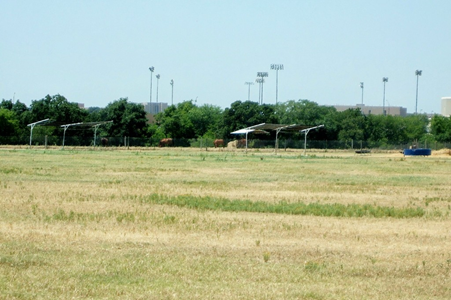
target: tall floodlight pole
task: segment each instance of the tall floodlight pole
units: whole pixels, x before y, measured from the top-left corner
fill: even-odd
[[[278,72],[279,70],[283,70],[284,68],[283,64],[271,64],[270,68],[273,70],[276,70],[276,105],[278,102]]]
[[[152,67],[149,68],[150,72],[151,72],[150,81],[150,96],[149,109],[149,113],[153,112],[152,111],[151,107],[152,99],[152,80],[154,69],[153,65]]]
[[[258,103],[261,104],[261,91],[262,91],[261,87],[263,80],[264,82],[263,78],[258,78],[254,81],[257,82],[259,85],[259,92]]]
[[[383,99],[383,113],[384,117],[386,115],[385,110],[385,85],[387,81],[388,83],[388,77],[383,77],[382,81],[383,81],[384,86]]]
[[[360,82],[360,87],[362,91],[361,102],[362,106],[363,105],[363,101],[364,89],[364,82]]]
[[[264,77],[268,77],[268,72],[258,72],[257,75],[261,80],[261,103],[259,104],[263,104],[263,89]]]
[[[173,98],[174,86],[174,82],[171,78],[170,84],[171,86],[171,105],[173,105]]]
[[[157,81],[157,85],[156,98],[156,102],[157,106],[156,113],[159,113],[159,109],[158,104],[159,106],[158,98],[158,94],[160,74],[158,74],[156,75]]]
[[[417,76],[416,91],[416,99],[415,114],[417,114],[418,98],[418,84],[419,76],[423,75],[422,74],[422,70],[416,70],[415,75]]]
[[[250,86],[254,84],[253,82],[245,82],[246,85],[248,85],[248,99],[246,100],[250,101]]]

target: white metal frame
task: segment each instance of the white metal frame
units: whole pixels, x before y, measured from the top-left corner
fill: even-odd
[[[324,127],[323,123],[322,125],[320,125],[313,127],[298,131],[301,133],[305,133],[304,148],[304,155],[303,153],[304,157],[306,154],[306,150],[307,136],[310,130],[311,130],[319,128]]]
[[[33,130],[36,125],[44,123],[49,121],[50,119],[48,118],[43,120],[42,120],[32,123],[31,123],[26,126],[30,126],[30,147],[31,149],[32,141],[32,136]]]
[[[83,124],[82,122],[78,122],[80,123],[75,123],[62,125],[60,126],[64,128],[63,141],[62,148],[64,151],[65,141],[65,134],[67,129],[71,126],[75,126]]]
[[[278,135],[281,131],[285,129],[285,130],[295,126],[297,126],[297,124],[293,124],[289,125],[277,128],[276,130],[276,134],[275,149],[275,153],[277,156],[278,146]]]
[[[94,125],[93,124],[94,130],[94,142],[93,144],[95,148],[96,145],[96,132],[99,126],[107,123],[111,123],[114,121],[106,121],[98,123]]]
[[[246,152],[247,154],[248,142],[248,133],[252,132],[261,133],[267,133],[268,129],[276,131],[275,154],[277,154],[278,148],[278,137],[279,133],[285,130],[297,130],[296,127],[304,127],[304,129],[299,131],[300,133],[305,132],[304,152],[304,156],[306,151],[306,145],[307,135],[310,130],[316,129],[324,126],[325,125],[314,126],[316,127],[305,128],[306,126],[295,124],[288,125],[284,124],[270,124],[262,123],[260,124],[251,126],[246,128],[231,132],[231,134],[245,134],[246,138]]]

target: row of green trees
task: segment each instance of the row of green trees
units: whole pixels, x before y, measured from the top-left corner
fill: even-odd
[[[233,139],[229,132],[262,123],[297,124],[314,126],[324,124],[323,128],[313,131],[309,135],[309,140],[348,141],[348,140],[365,141],[370,147],[382,147],[389,144],[406,144],[414,142],[451,142],[451,118],[435,115],[429,120],[425,114],[411,115],[406,117],[373,115],[363,115],[358,108],[339,112],[333,107],[321,106],[314,102],[306,100],[291,100],[277,105],[265,104],[261,105],[250,101],[236,101],[224,110],[217,106],[209,105],[196,106],[192,101],[186,101],[170,107],[155,116],[155,123],[149,123],[142,105],[131,103],[125,98],[113,101],[104,108],[93,107],[88,109],[79,108],[76,103],[71,103],[62,95],[47,96],[42,99],[33,101],[29,107],[19,101],[3,100],[0,104],[0,137],[9,141],[20,143],[29,135],[30,129],[27,124],[48,118],[52,120],[51,126],[36,126],[34,134],[53,136],[62,136],[63,129],[58,125],[85,122],[114,121],[99,127],[98,136],[117,137],[130,137],[148,139],[151,144],[157,143],[161,138],[170,137],[177,139],[221,138],[226,139]],[[66,136],[92,137],[94,128],[74,127],[67,131]],[[274,139],[274,135],[258,136],[259,139]],[[300,133],[294,133],[291,138],[296,139],[300,138]]]

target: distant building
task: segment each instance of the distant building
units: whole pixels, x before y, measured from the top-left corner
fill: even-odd
[[[84,109],[85,108],[84,103],[76,103],[80,109]]]
[[[451,97],[442,97],[441,100],[441,113],[442,115],[447,117],[451,116]]]
[[[332,106],[335,107],[337,111],[344,111],[348,109],[353,109],[360,108],[363,114],[368,115],[372,114],[375,115],[384,115],[383,110],[385,108],[385,115],[399,116],[403,116],[403,117],[407,116],[407,108],[395,106],[385,106],[387,107],[377,106],[367,106],[363,104],[358,104],[354,106],[342,105],[336,105]]]
[[[146,113],[146,117],[148,125],[149,124],[153,124],[157,121],[155,121],[155,116],[154,114]]]
[[[160,103],[152,102],[153,103],[145,102],[147,103],[142,103],[142,104],[144,107],[145,112],[151,114],[156,114],[162,112],[169,107],[167,103],[159,102]]]

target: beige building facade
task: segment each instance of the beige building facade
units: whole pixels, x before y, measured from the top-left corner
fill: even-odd
[[[385,115],[400,116],[407,116],[407,108],[395,106],[387,106],[383,108],[382,106],[367,106],[363,104],[358,104],[354,106],[350,105],[336,105],[332,106],[334,107],[339,111],[344,111],[348,109],[353,109],[360,108],[363,114],[368,115],[372,114],[375,115],[384,115],[383,111],[385,110]]]
[[[160,102],[159,103],[153,102],[151,103],[147,102],[142,104],[144,107],[144,111],[145,109],[146,113],[155,114],[162,112],[166,109],[168,108],[168,103]]]
[[[441,100],[441,113],[442,115],[447,117],[451,116],[451,97],[442,97]]]

